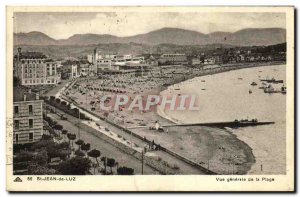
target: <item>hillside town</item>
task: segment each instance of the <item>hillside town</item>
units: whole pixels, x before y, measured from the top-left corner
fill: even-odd
[[[120,54],[116,51],[110,52],[96,48],[85,57],[67,57],[62,60],[55,60],[51,56],[35,51],[24,51],[18,46],[13,62],[14,89],[13,98],[14,114],[13,119],[14,131],[13,136],[14,152],[14,174],[145,174],[198,174],[213,174],[206,162],[193,163],[187,158],[183,159],[156,140],[150,138],[142,131],[134,133],[129,127],[144,127],[161,132],[163,120],[158,121],[158,117],[152,113],[134,114],[120,110],[116,111],[98,111],[99,103],[98,97],[104,94],[114,94],[125,93],[131,95],[153,92],[157,94],[166,87],[194,77],[242,68],[284,63],[286,59],[285,44],[270,46],[223,48],[219,48],[199,54],[165,53]],[[98,144],[92,135],[99,135],[106,143]],[[118,161],[121,155],[127,155],[125,161]],[[107,151],[102,153],[97,149],[103,149]],[[117,147],[118,151],[108,151]],[[37,158],[43,158],[41,163]],[[219,173],[224,173],[221,169]],[[114,159],[110,154],[114,155]]]

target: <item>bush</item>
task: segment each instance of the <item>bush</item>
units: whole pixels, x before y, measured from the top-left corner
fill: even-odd
[[[29,170],[30,174],[35,175],[52,175],[56,174],[56,170],[49,168],[48,168],[45,166],[33,165],[35,166],[29,166]]]
[[[27,170],[28,166],[29,166],[28,162],[17,162],[19,163],[15,162],[17,163],[14,162],[13,165],[13,169],[14,171],[19,170]]]
[[[65,101],[61,101],[61,105],[63,106],[67,106],[67,102]]]
[[[76,152],[75,150],[75,155],[80,157],[84,157],[85,156],[84,152],[83,152],[79,150],[77,150]]]
[[[60,100],[61,99],[57,98],[55,99],[56,103],[60,104]]]
[[[134,173],[134,169],[125,167],[119,167],[117,170],[118,175],[133,175]]]
[[[55,100],[55,96],[50,96],[50,101],[54,101]]]
[[[58,169],[59,173],[63,175],[83,175],[88,174],[89,171],[91,167],[91,160],[87,158],[81,157],[76,156],[76,157],[66,160],[59,164]]]
[[[13,153],[14,155],[18,153],[22,150],[31,149],[31,148],[33,145],[33,143],[27,143],[25,144],[14,144],[13,147]]]

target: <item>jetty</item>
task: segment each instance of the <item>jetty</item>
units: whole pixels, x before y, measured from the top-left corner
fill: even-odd
[[[165,127],[182,126],[205,126],[212,127],[223,128],[227,127],[232,128],[244,127],[255,126],[266,125],[273,124],[276,122],[266,121],[260,122],[253,120],[247,121],[249,120],[242,121],[234,120],[236,121],[218,122],[198,123],[182,124],[176,124],[164,125],[161,127]]]
[[[273,124],[276,122],[268,121],[259,122],[255,120],[242,120],[240,121],[236,120],[234,121],[217,122],[199,123],[195,123],[181,124],[177,124],[161,125],[161,128],[169,127],[182,126],[205,126],[210,127],[223,128],[227,127],[232,128],[246,127],[253,126],[257,126]],[[147,126],[135,126],[133,127],[128,127],[128,129],[134,129],[143,128],[147,128]]]

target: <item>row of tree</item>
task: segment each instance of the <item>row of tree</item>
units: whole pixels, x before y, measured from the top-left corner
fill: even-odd
[[[48,122],[49,125],[51,125],[52,129],[58,133],[59,138],[62,134],[62,138],[64,142],[60,144],[64,144],[67,143],[69,147],[74,153],[75,157],[88,158],[89,159],[90,157],[95,159],[96,163],[92,164],[92,166],[94,169],[94,173],[95,175],[96,168],[100,166],[99,158],[102,163],[103,161],[104,171],[100,171],[104,174],[113,174],[113,168],[116,167],[117,169],[117,174],[123,175],[121,174],[127,175],[134,174],[134,169],[123,166],[121,167],[120,168],[118,163],[114,158],[102,157],[100,159],[101,153],[99,150],[95,149],[90,150],[92,149],[90,143],[86,143],[81,139],[76,140],[77,138],[76,134],[72,133],[69,133],[68,130],[64,129],[63,130],[63,126],[58,124],[49,117],[46,116],[44,119]],[[63,162],[59,165],[71,165],[74,161],[78,161],[78,158],[75,160],[72,157],[72,160]],[[66,172],[66,167],[61,167],[60,170],[63,174],[67,174],[71,173],[70,167]],[[80,161],[86,165],[83,166],[87,167],[89,166],[87,162],[88,161]],[[77,146],[78,146],[77,150],[75,150],[74,145],[74,141]],[[111,168],[110,169],[110,173],[107,173],[107,167]],[[84,173],[83,169],[79,172]],[[68,142],[65,141],[68,139]],[[72,173],[74,173],[73,170]]]

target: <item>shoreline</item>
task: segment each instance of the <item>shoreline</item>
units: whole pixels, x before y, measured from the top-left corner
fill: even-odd
[[[238,136],[231,131],[227,129],[221,129],[225,132],[229,133],[234,139],[235,143],[239,144],[238,145],[238,146],[243,147],[244,154],[245,154],[247,158],[247,162],[245,162],[245,169],[241,169],[239,170],[241,173],[242,175],[244,171],[246,175],[249,171],[250,171],[252,166],[256,163],[256,159],[254,154],[253,152],[253,148],[249,145],[243,140],[239,139]],[[184,123],[183,121],[179,120],[177,120],[168,116],[163,110],[157,109],[156,114],[161,118],[176,124],[180,123]],[[236,70],[246,68],[260,67],[267,66],[272,66],[281,65],[285,63],[285,62],[274,62],[270,64],[260,64],[256,66],[246,66],[242,68],[234,69],[231,70]],[[199,78],[206,75],[202,75],[192,78],[188,79],[187,81],[195,78]],[[177,84],[179,83],[177,83],[169,86],[160,93],[162,93],[167,89],[172,86]],[[221,72],[215,72],[217,73],[212,73],[214,74],[223,73]],[[212,74],[207,74],[207,75],[211,75]],[[223,72],[227,72],[229,71],[225,71]],[[240,173],[236,173],[239,174],[241,174]]]
[[[148,128],[144,128],[134,129],[134,133],[135,133],[141,136],[147,137],[147,139],[154,140],[169,149],[199,164],[205,168],[206,166],[211,170],[219,174],[231,174],[230,172],[231,168],[230,163],[231,162],[230,155],[235,154],[241,155],[241,159],[238,159],[238,165],[233,167],[233,174],[246,174],[251,168],[251,167],[255,162],[255,157],[250,146],[241,140],[237,138],[237,136],[231,132],[224,129],[220,129],[203,127],[194,128],[188,127],[184,128],[180,126],[180,131],[175,129],[168,134],[164,132],[160,133],[153,131],[149,131]],[[283,64],[283,62],[269,62],[265,63],[252,63],[244,65],[237,64],[229,65],[222,67],[205,70],[196,70],[197,74],[193,74],[189,77],[173,78],[172,83],[169,83],[168,86],[156,87],[153,91],[160,94],[170,86],[198,77],[226,72],[239,69],[274,65],[279,64]],[[156,111],[154,112],[150,112],[138,114],[134,114],[127,112],[120,112],[112,114],[113,123],[118,116],[119,115],[124,115],[125,117],[129,117],[129,121],[133,121],[137,124],[140,120],[144,123],[144,119],[147,124],[153,124],[155,119],[160,121],[158,122],[173,122],[176,120],[171,120]],[[191,145],[186,137],[191,137],[190,130],[199,135],[192,137],[203,142],[199,145],[197,140]],[[224,154],[222,151],[218,150],[218,145],[220,144],[226,148],[226,152],[229,152],[229,156]],[[191,154],[190,151],[196,148],[198,154]],[[85,108],[85,103],[81,102],[77,102],[81,107]],[[198,148],[205,151],[207,149],[208,154],[203,154]],[[128,123],[122,123],[122,127],[127,127]],[[141,119],[135,122],[135,118]],[[101,116],[100,110],[97,114]],[[217,163],[215,166],[210,163]],[[178,147],[173,145],[178,143]],[[186,146],[192,146],[187,149]],[[80,100],[80,96],[76,101]]]

